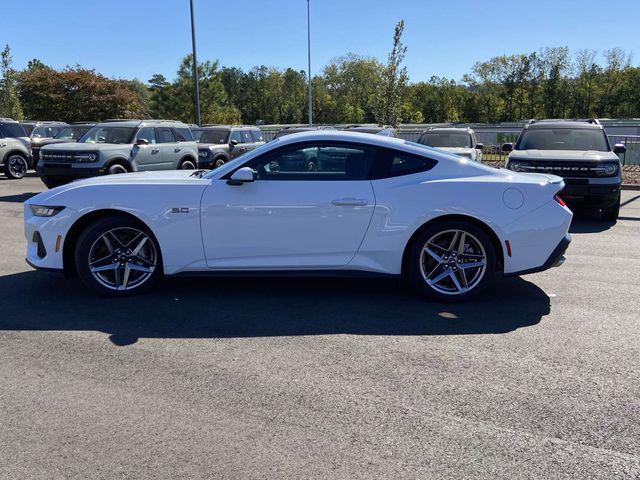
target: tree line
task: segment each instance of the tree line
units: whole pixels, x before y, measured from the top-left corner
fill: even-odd
[[[401,40],[404,23],[396,25],[392,47],[386,62],[352,53],[332,60],[312,79],[314,123],[377,123],[381,124],[459,122],[506,122],[534,118],[613,118],[640,117],[640,67],[632,66],[630,54],[619,48],[602,51],[581,50],[571,54],[567,47],[548,48],[526,54],[498,56],[478,63],[460,81],[436,75],[426,81],[409,83],[403,61],[406,49]],[[136,79],[114,79],[78,65],[57,70],[34,58],[23,70],[13,69],[10,51],[7,45],[2,52],[0,68],[0,117],[61,120],[66,121],[100,120],[108,118],[170,118],[192,123],[194,118],[193,89],[190,54],[183,59],[173,80],[156,73],[146,84]],[[217,61],[205,61],[198,65],[202,123],[305,123],[307,119],[307,77],[305,72],[293,69],[257,66],[247,71],[234,67],[221,66]]]

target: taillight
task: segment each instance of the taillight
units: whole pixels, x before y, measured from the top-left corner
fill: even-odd
[[[554,197],[555,201],[562,206],[566,206],[566,204],[562,198],[558,195],[556,194]]]

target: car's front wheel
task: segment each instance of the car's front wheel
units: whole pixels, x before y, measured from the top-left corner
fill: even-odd
[[[471,222],[459,221],[443,221],[426,228],[417,236],[409,247],[405,271],[411,283],[416,289],[427,297],[442,301],[462,301],[474,297],[489,287],[496,277],[496,249],[486,232]]]
[[[158,244],[148,229],[133,219],[119,216],[113,216],[100,219],[89,225],[81,235],[76,246],[75,260],[78,273],[83,283],[92,290],[102,295],[113,296],[125,296],[149,290],[157,281],[162,271],[160,251]]]
[[[4,172],[7,177],[11,179],[22,179],[26,175],[28,168],[28,164],[27,159],[23,156],[19,154],[13,154],[5,159]]]

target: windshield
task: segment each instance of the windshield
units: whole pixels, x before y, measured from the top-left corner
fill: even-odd
[[[22,125],[15,123],[10,123],[8,122],[3,124],[0,128],[4,133],[8,137],[13,138],[26,137],[28,136],[25,132]]]
[[[418,142],[428,146],[435,147],[470,148],[471,148],[471,135],[465,132],[457,133],[434,132],[432,133],[423,133]]]
[[[524,132],[516,147],[517,150],[576,150],[609,151],[607,141],[603,130],[598,129],[546,128],[529,129]]]
[[[131,140],[135,131],[135,127],[100,126],[95,126],[88,131],[79,141],[79,143],[102,143],[123,144],[130,143]]]
[[[23,124],[23,128],[29,137],[35,128],[35,125]]]
[[[199,143],[214,144],[224,144],[228,143],[229,130],[213,130],[197,129],[192,131],[194,139]]]
[[[58,134],[53,137],[56,139],[74,139],[76,140],[83,136],[91,127],[87,126],[73,126],[71,127],[67,127],[62,129]]]

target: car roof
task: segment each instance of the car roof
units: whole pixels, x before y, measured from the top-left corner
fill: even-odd
[[[585,121],[559,120],[547,120],[543,121],[537,121],[529,124],[525,126],[525,129],[545,129],[554,128],[558,129],[561,128],[584,129],[602,129],[602,126],[600,124],[592,123]]]
[[[63,125],[69,125],[65,122],[57,121],[49,121],[29,120],[25,120],[20,122],[18,122],[24,125],[54,125],[58,126]]]
[[[139,119],[110,119],[97,123],[100,125],[107,125],[121,127],[125,127],[162,126],[171,127],[188,128],[188,125],[180,121],[174,120]]]
[[[195,127],[192,129],[209,130],[259,130],[259,127],[250,125],[231,125],[219,124],[221,125],[215,124],[205,124],[199,127]]]
[[[423,134],[428,133],[467,133],[472,134],[473,130],[467,127],[441,127],[439,128],[431,128],[424,131]]]

